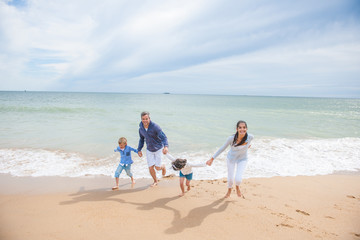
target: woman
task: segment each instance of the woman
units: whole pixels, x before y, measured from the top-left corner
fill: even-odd
[[[237,131],[234,135],[230,136],[222,147],[215,153],[211,159],[207,161],[207,165],[211,165],[214,159],[219,155],[229,146],[231,146],[230,150],[227,156],[228,180],[228,189],[227,193],[224,198],[230,197],[231,192],[234,181],[234,173],[235,175],[235,182],[237,195],[240,197],[242,196],[239,186],[241,182],[243,173],[247,163],[248,158],[247,154],[250,144],[253,139],[253,135],[247,133],[247,125],[245,121],[239,121],[236,126]]]

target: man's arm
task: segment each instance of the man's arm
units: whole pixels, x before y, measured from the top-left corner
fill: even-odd
[[[162,143],[164,147],[163,150],[163,154],[167,154],[168,150],[168,141],[166,136],[164,132],[160,129],[158,135],[158,136]]]
[[[164,132],[160,129],[159,133],[158,134],[159,139],[161,139],[162,143],[164,146],[164,147],[168,147],[168,141],[167,137]]]
[[[140,137],[137,150],[138,152],[139,157],[142,157],[142,153],[141,151],[144,145],[144,139],[145,139],[143,135],[140,133],[140,128],[139,131],[139,137]]]
[[[140,136],[138,145],[137,150],[140,151],[141,151],[144,145],[144,138],[145,140],[144,136],[140,133],[140,129],[139,132],[139,138]]]

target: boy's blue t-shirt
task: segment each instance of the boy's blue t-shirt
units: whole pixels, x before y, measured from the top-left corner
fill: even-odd
[[[133,152],[138,153],[138,150],[135,149],[130,147],[131,146],[125,146],[124,150],[121,150],[119,146],[115,149],[114,148],[114,152],[120,152],[121,160],[120,158],[120,163],[123,164],[132,164],[133,162],[132,158],[131,157],[131,151],[135,151]]]

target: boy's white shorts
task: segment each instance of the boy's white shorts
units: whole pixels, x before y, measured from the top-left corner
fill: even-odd
[[[146,151],[146,155],[148,166],[149,167],[156,165],[154,166],[159,167],[161,167],[162,153],[163,148],[162,148],[155,152],[152,152],[148,150]]]

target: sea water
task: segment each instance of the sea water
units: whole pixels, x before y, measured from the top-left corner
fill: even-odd
[[[358,171],[360,167],[360,99],[318,98],[242,96],[150,94],[92,93],[36,92],[0,92],[0,173],[6,173],[16,176],[67,176],[74,177],[90,175],[98,175],[113,176],[119,161],[119,153],[114,153],[119,137],[127,137],[129,147],[137,148],[139,139],[138,131],[141,111],[149,111],[151,120],[161,126],[168,139],[170,152],[174,157],[185,158],[194,163],[206,162],[224,144],[227,137],[235,133],[237,120],[245,120],[248,125],[248,133],[255,135],[249,151],[249,159],[244,177],[263,177],[329,174],[338,171]],[[216,159],[211,167],[194,168],[194,179],[219,179],[227,176],[226,161],[227,149]],[[135,178],[150,178],[145,157],[140,158],[132,152],[134,163],[131,168]],[[169,173],[174,173],[167,158],[163,158]],[[124,171],[120,178],[128,178]]]

